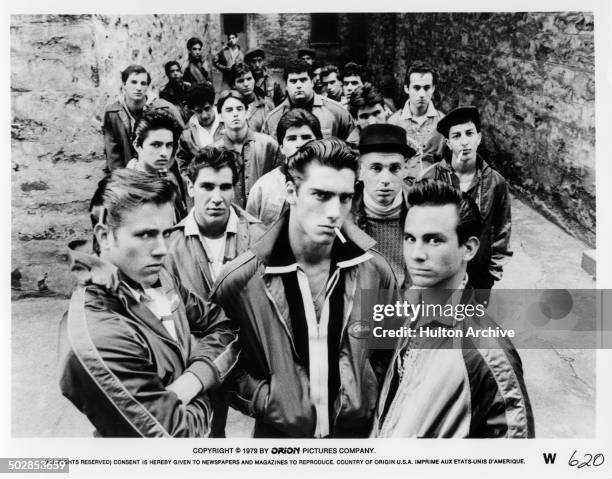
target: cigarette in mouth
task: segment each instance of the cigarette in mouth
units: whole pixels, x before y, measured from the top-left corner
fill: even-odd
[[[337,236],[340,240],[342,243],[346,243],[347,240],[346,239],[343,235],[338,227],[334,227],[334,230]]]

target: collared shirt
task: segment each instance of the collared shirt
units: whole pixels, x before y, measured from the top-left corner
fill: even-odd
[[[195,219],[195,213],[193,208],[185,219],[185,226],[184,230],[185,236],[197,236],[200,240],[208,261],[213,281],[217,278],[225,262],[226,258],[232,258],[236,256],[232,252],[232,248],[235,249],[236,245],[235,237],[238,229],[238,217],[232,206],[230,206],[230,212],[228,221],[224,235],[220,238],[222,241],[222,246],[214,245],[215,240],[211,240],[202,235]],[[215,251],[219,252],[216,255]]]
[[[202,147],[207,146],[211,146],[215,143],[215,139],[214,135],[218,128],[220,123],[220,119],[218,114],[215,114],[215,118],[211,126],[207,128],[203,127],[197,119],[197,115],[193,115],[189,120],[188,124],[194,127],[197,133],[198,142]]]
[[[412,114],[408,100],[403,109],[395,113],[389,118],[388,123],[394,124],[400,126],[406,130],[407,136],[417,141],[423,151],[427,147],[428,141],[433,135],[437,133],[436,127],[438,122],[444,117],[444,114],[437,110],[431,100],[426,111],[424,121],[420,121]]]
[[[342,328],[344,277],[342,270],[368,260],[372,256],[351,243],[345,245],[336,240],[332,249],[330,273],[318,299],[313,297],[308,278],[305,272],[297,263],[288,243],[288,228],[287,225],[273,249],[279,253],[265,270],[265,274],[282,274],[289,307],[293,334],[297,352],[304,361],[303,365],[309,374],[310,396],[316,410],[316,425],[314,437],[326,437],[332,433],[330,419],[333,403],[340,386],[339,357],[338,345],[340,341]]]

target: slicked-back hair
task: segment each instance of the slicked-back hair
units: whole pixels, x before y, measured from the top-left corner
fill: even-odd
[[[407,200],[411,207],[416,206],[443,206],[449,204],[454,204],[457,208],[458,216],[458,220],[456,229],[459,245],[463,245],[470,237],[480,238],[482,231],[482,220],[478,207],[471,197],[445,182],[439,180],[425,179],[414,184],[408,194]]]
[[[226,90],[222,91],[218,98],[217,105],[217,109],[218,113],[221,113],[223,105],[228,99],[233,98],[241,102],[247,109],[248,105],[247,101],[245,98],[239,91],[231,89],[232,90]]]
[[[305,175],[306,167],[313,162],[322,166],[326,166],[338,170],[349,169],[355,173],[355,177],[357,178],[359,166],[359,159],[358,152],[350,147],[343,141],[333,137],[323,139],[313,140],[303,145],[295,154],[288,158],[285,170],[285,174],[287,181],[291,181],[295,184],[297,189],[305,179]]]
[[[125,68],[121,73],[121,80],[124,85],[126,83],[130,75],[135,74],[143,74],[143,73],[147,75],[147,84],[150,85],[151,81],[151,77],[149,73],[142,65],[132,64]]]
[[[187,88],[184,99],[186,104],[189,108],[193,108],[197,106],[203,106],[206,104],[214,105],[215,93],[214,87],[212,83],[208,81],[193,84]]]
[[[159,130],[166,129],[172,132],[173,137],[174,147],[176,148],[178,140],[182,131],[180,126],[173,116],[165,110],[161,109],[152,110],[146,111],[136,123],[134,129],[134,141],[136,146],[141,147],[149,132]]]
[[[251,68],[247,64],[243,62],[233,64],[229,71],[229,75],[230,85],[235,86],[235,82],[242,76],[252,72]]]
[[[193,37],[189,38],[186,45],[188,50],[192,50],[191,49],[194,45],[199,44],[203,49],[203,43],[201,39],[197,37]]]
[[[353,62],[347,62],[344,66],[342,73],[342,77],[352,76],[356,76],[360,77],[361,81],[365,83],[366,77],[365,68],[361,65],[357,63]]]
[[[384,99],[382,95],[375,86],[370,83],[365,83],[352,92],[349,98],[349,111],[352,117],[356,119],[360,108],[372,107],[378,104],[384,109]]]
[[[172,60],[165,63],[164,66],[165,73],[168,78],[170,77],[170,69],[171,67],[176,65],[180,69],[181,68],[179,63],[177,61],[173,60]]]
[[[107,225],[110,229],[115,229],[122,225],[126,213],[140,206],[150,203],[160,205],[173,202],[176,192],[174,184],[170,181],[157,176],[131,169],[117,169],[108,174],[99,182],[96,190],[91,200],[89,209],[91,222],[93,228],[99,223]]]
[[[330,64],[326,64],[328,65],[323,66],[320,74],[321,78],[328,76],[333,73],[336,73],[337,77],[338,80],[342,80],[342,77],[340,71],[337,66]]]
[[[208,167],[218,171],[225,167],[230,168],[232,173],[232,184],[235,185],[238,180],[237,164],[239,160],[237,151],[227,149],[224,147],[219,147],[205,146],[197,152],[187,168],[187,176],[193,184],[196,180],[201,169]]]
[[[428,73],[432,74],[432,86],[436,86],[438,78],[437,70],[430,64],[424,61],[419,60],[412,63],[408,69],[405,76],[404,83],[408,87],[410,83],[410,75],[414,73],[424,74]]]
[[[313,77],[313,67],[307,62],[301,59],[291,59],[287,64],[284,70],[283,77],[286,83],[288,78],[289,74],[294,74],[307,73],[311,81]]]
[[[320,123],[317,117],[307,110],[299,108],[295,108],[287,111],[280,119],[276,130],[277,138],[279,145],[282,145],[286,133],[289,128],[299,128],[303,126],[308,126],[311,130],[316,139],[321,139],[322,135]]]

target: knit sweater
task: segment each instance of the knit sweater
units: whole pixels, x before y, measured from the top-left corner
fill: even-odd
[[[403,253],[403,243],[402,239],[403,233],[403,223],[402,218],[398,217],[389,219],[377,219],[366,217],[366,233],[370,236],[375,239],[377,243],[375,247],[377,251],[381,253],[390,264],[398,281],[398,284],[402,284],[404,280],[405,272]]]

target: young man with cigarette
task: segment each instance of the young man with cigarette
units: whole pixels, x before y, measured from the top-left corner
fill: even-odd
[[[310,141],[288,159],[286,172],[289,209],[247,252],[228,266],[210,299],[222,306],[240,329],[241,359],[235,371],[229,404],[255,419],[254,437],[364,437],[371,427],[373,413],[379,390],[377,375],[386,369],[386,363],[373,355],[364,336],[356,332],[366,319],[361,310],[360,292],[365,289],[382,290],[380,302],[393,303],[397,298],[396,284],[391,268],[381,255],[371,249],[375,242],[348,221],[358,167],[358,156],[343,142],[334,138]]]
[[[444,181],[466,193],[476,202],[483,222],[483,226],[478,253],[468,266],[468,273],[475,289],[490,290],[495,282],[502,278],[504,266],[513,255],[510,249],[511,221],[511,205],[508,184],[500,173],[492,168],[486,160],[477,153],[482,138],[479,111],[474,107],[461,107],[453,110],[437,124],[438,132],[445,138],[448,149],[442,161],[435,164],[421,174],[420,179],[435,179]]]

